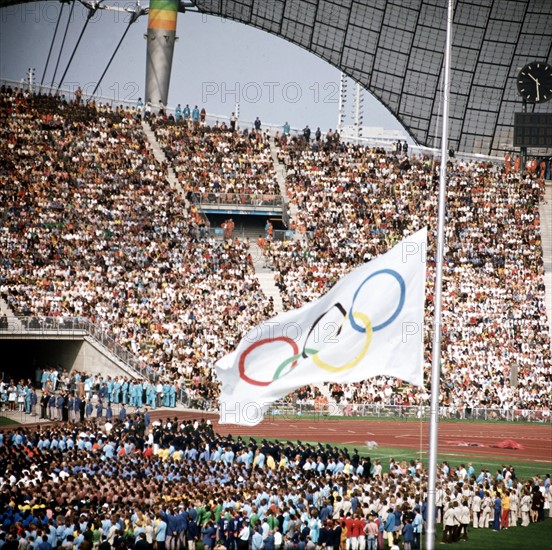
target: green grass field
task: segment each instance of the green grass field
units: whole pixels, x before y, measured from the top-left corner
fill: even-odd
[[[3,416],[0,416],[0,427],[18,426],[22,425],[19,422]]]
[[[548,518],[543,521],[524,527],[519,526],[502,531],[496,532],[491,529],[470,529],[467,541],[454,543],[447,545],[451,547],[456,546],[464,550],[552,550],[552,519]],[[437,527],[436,545],[440,545],[442,534],[440,526]],[[425,539],[421,547],[425,548]]]

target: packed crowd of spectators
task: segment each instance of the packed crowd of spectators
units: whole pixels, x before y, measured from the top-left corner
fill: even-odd
[[[216,408],[219,385],[212,367],[217,359],[231,351],[248,329],[274,314],[273,305],[263,294],[254,273],[247,241],[211,239],[183,194],[187,191],[224,192],[278,192],[268,135],[259,130],[240,132],[224,126],[190,125],[148,116],[185,191],[168,183],[167,165],[156,162],[141,125],[141,110],[71,102],[3,87],[0,91],[0,201],[3,219],[0,244],[6,252],[0,260],[0,292],[15,314],[40,318],[88,318],[137,355],[157,378],[164,379],[207,408]],[[448,188],[447,253],[444,271],[444,349],[442,405],[461,410],[470,407],[550,410],[550,342],[545,307],[538,204],[543,192],[538,181],[505,171],[498,165],[451,160]],[[271,239],[267,248],[286,309],[295,308],[321,295],[350,269],[384,252],[403,237],[426,225],[433,236],[436,217],[438,166],[432,159],[342,143],[334,140],[315,141],[278,136],[279,158],[287,169],[287,193],[298,209],[293,228],[304,238],[281,242]],[[395,379],[381,377],[359,384],[333,385],[331,391],[344,410],[353,413],[357,403],[372,402],[388,405],[427,404],[429,387],[419,391]],[[426,349],[430,350],[434,254],[430,237],[428,272]],[[293,397],[312,402],[321,396],[317,388],[304,388]],[[430,353],[426,350],[426,364],[429,369]]]
[[[171,161],[178,178],[189,192],[197,193],[204,200],[213,201],[222,196],[224,202],[248,203],[261,200],[259,195],[278,197],[280,194],[271,151],[270,133],[254,130],[233,131],[224,124],[213,126],[195,126],[182,123],[167,121],[158,118],[151,122],[157,139],[161,144],[167,157]]]
[[[21,427],[0,431],[0,541],[5,550],[57,548],[87,550],[91,548],[201,550],[219,548],[229,550],[266,548],[275,550],[364,548],[390,548],[399,541],[402,547],[419,548],[427,517],[427,472],[420,460],[398,461],[391,458],[386,465],[355,449],[351,451],[330,445],[248,439],[217,434],[208,420],[181,420],[169,417],[152,421],[149,415],[140,411],[112,421],[93,419],[74,424],[45,425],[39,429]],[[452,467],[446,462],[439,465],[436,492],[436,522],[443,525],[443,542],[467,539],[472,528],[507,529],[545,520],[550,515],[550,476],[519,480],[514,469],[506,465],[494,475],[482,468],[479,474],[471,464]]]
[[[246,243],[233,240],[218,242],[202,233],[182,194],[167,183],[166,168],[155,160],[144,133],[136,110],[111,109],[107,106],[79,105],[51,96],[34,96],[4,87],[0,91],[1,140],[0,193],[3,220],[0,235],[0,246],[5,252],[0,261],[0,292],[15,314],[34,317],[87,318],[133,352],[160,378],[166,378],[179,387],[185,387],[189,400],[202,399],[208,407],[219,394],[211,364],[233,347],[242,333],[273,313],[272,304],[260,291]]]
[[[538,205],[544,191],[541,182],[513,173],[505,173],[501,166],[488,163],[454,161],[449,169],[446,233],[447,252],[444,265],[443,316],[444,383],[441,394],[442,404],[462,411],[467,407],[549,410],[551,351],[546,308]],[[294,227],[306,238],[272,243],[269,252],[286,309],[295,308],[320,296],[350,269],[383,253],[405,236],[425,226],[429,228],[426,350],[430,345],[433,295],[431,291],[434,274],[434,235],[437,216],[438,165],[428,158],[405,155],[343,143],[338,154],[321,148],[305,147],[303,141],[291,139],[280,151],[280,160],[287,168],[287,193],[298,209]],[[403,386],[400,381],[382,378],[368,383],[333,386],[333,396],[344,404],[370,402],[407,405],[427,402],[428,393]],[[430,355],[428,350],[426,365],[429,369]]]

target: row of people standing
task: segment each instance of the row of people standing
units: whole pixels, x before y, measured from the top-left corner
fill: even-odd
[[[171,117],[177,123],[186,123],[195,126],[204,126],[206,122],[206,110],[203,106],[200,110],[197,104],[192,109],[188,103],[183,107],[179,102],[174,110],[174,115],[167,113],[166,107],[161,99],[155,106],[150,98],[144,105],[141,96],[136,103],[136,110],[146,120],[150,119],[154,112],[161,118],[167,118]]]
[[[196,127],[200,126],[204,126],[206,122],[206,111],[203,106],[200,110],[197,104],[191,110],[189,104],[186,104],[183,109],[179,103],[175,110],[174,118],[176,123],[182,122]]]
[[[18,411],[30,413],[32,409],[37,403],[37,396],[30,380],[25,381],[21,380],[17,383],[12,379],[8,382],[0,381],[0,407],[2,411]]]
[[[87,400],[66,391],[62,391],[57,394],[44,393],[40,398],[40,420],[53,420],[65,422],[82,422],[86,420],[97,419],[104,419],[109,422],[117,418],[122,421],[126,419],[128,412],[124,404],[118,405],[98,399]]]
[[[30,379],[16,381],[12,379],[8,382],[0,381],[0,407],[2,411],[19,411],[28,414],[37,414],[36,407],[40,402],[41,408],[40,419],[69,420],[69,414],[63,415],[65,407],[76,415],[82,406],[87,412],[90,407],[92,412],[85,414],[88,418],[95,410],[97,416],[102,416],[101,411],[114,404],[117,409],[128,407],[140,408],[146,406],[154,410],[159,407],[175,409],[179,391],[176,385],[165,381],[152,382],[147,380],[118,377],[106,377],[76,372],[69,376],[60,377],[60,373],[55,369],[42,369],[35,378],[37,389]]]
[[[95,393],[99,399],[117,404],[128,405],[132,407],[140,407],[145,404],[153,408],[162,407],[175,408],[178,395],[178,388],[167,380],[152,381],[121,376],[106,376],[75,371],[71,374],[71,381],[68,389],[73,392],[81,398],[90,400]]]

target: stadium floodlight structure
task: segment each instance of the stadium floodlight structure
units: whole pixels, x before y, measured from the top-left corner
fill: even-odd
[[[345,121],[345,108],[347,93],[347,76],[342,72],[340,76],[339,96],[338,113],[338,120],[336,128],[339,133],[342,133]]]
[[[354,125],[354,134],[356,138],[357,144],[362,136],[362,130],[364,114],[363,105],[364,100],[363,95],[363,91],[360,84],[356,82],[355,90],[355,94],[353,107]]]
[[[446,30],[447,3],[442,0],[270,0],[165,0],[166,3],[178,2],[178,12],[192,11],[229,19],[264,30],[302,47],[329,62],[372,94],[396,117],[417,144],[439,148],[442,116],[441,93]],[[516,75],[530,61],[552,61],[552,1],[543,0],[456,0],[454,10],[454,38],[451,63],[450,148],[462,152],[499,155],[512,148],[514,113],[521,110],[521,99],[516,88]],[[535,112],[551,112],[552,102],[530,105]],[[1,7],[40,0],[0,0]]]

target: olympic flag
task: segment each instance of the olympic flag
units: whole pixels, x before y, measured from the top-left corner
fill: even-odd
[[[220,359],[215,365],[217,375],[222,385],[220,400],[220,422],[225,424],[256,425],[262,420],[263,415],[274,402],[301,387],[314,384],[358,382],[379,375],[393,376],[418,386],[423,386],[423,329],[425,292],[427,232],[426,227],[403,240],[386,253],[357,268],[343,277],[322,297],[297,309],[283,313],[249,330],[234,351]]]

